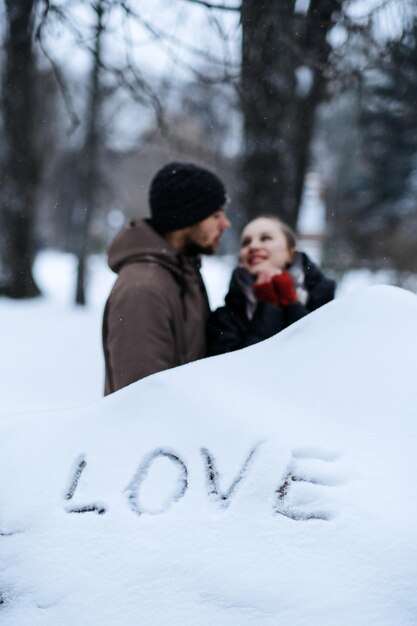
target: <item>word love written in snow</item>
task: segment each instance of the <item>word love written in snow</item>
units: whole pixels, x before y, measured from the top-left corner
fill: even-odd
[[[145,508],[141,502],[141,492],[149,476],[150,471],[155,461],[162,458],[168,461],[175,475],[175,488],[171,494],[168,502],[157,513],[161,513],[185,496],[188,490],[189,478],[188,468],[180,456],[171,450],[162,448],[158,448],[149,453],[140,464],[136,472],[125,490],[126,498],[131,510],[138,516],[148,513],[155,513]],[[304,476],[297,471],[297,458],[294,454],[281,483],[276,489],[274,496],[273,512],[297,521],[314,519],[329,520],[332,515],[322,510],[316,510],[291,502],[291,487],[293,483],[309,483],[313,485],[325,485],[322,481]],[[220,477],[214,457],[208,449],[204,448],[200,450],[206,477],[207,495],[218,506],[225,509],[229,506],[238,488],[250,470],[259,449],[260,443],[250,450],[239,471],[227,490],[222,490],[220,483]],[[107,504],[96,502],[85,504],[76,504],[76,492],[83,474],[87,466],[87,459],[82,455],[77,460],[67,489],[65,493],[65,499],[72,502],[66,506],[67,513],[84,513],[93,512],[101,515],[106,513],[108,509]]]

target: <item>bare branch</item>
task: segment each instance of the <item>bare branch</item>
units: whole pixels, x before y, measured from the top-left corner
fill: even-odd
[[[43,34],[44,29],[51,11],[60,15],[60,11],[55,7],[51,7],[50,0],[45,0],[45,6],[37,29],[35,33],[35,39],[38,43],[43,53],[50,64],[68,113],[71,121],[70,134],[80,125],[80,120],[75,110],[70,92],[67,85],[62,72],[57,64],[51,56],[45,46]]]
[[[185,69],[191,73],[201,82],[208,84],[225,84],[233,82],[239,79],[240,65],[232,65],[209,54],[191,47],[186,46],[178,39],[168,34],[151,24],[135,11],[127,4],[126,0],[121,0],[121,6],[127,14],[141,24],[143,28],[149,32],[162,49],[165,49],[171,59],[176,65]],[[179,57],[175,49],[181,47],[198,54],[207,61],[210,61],[220,65],[224,71],[219,75],[215,76],[209,76],[205,73],[196,69],[196,68]],[[226,69],[231,66],[235,71],[234,75]]]
[[[408,10],[406,6],[404,6],[408,4],[410,11],[415,10],[415,5],[413,0],[401,0],[399,3],[395,0],[381,0],[381,2],[367,11],[360,15],[355,16],[355,20],[364,20],[370,18],[374,16],[388,7],[395,5],[398,5],[394,8],[398,9],[401,8],[404,14]]]
[[[239,64],[227,62],[224,58],[218,58],[206,51],[187,44],[181,39],[173,35],[167,33],[162,29],[156,26],[145,19],[136,11],[127,5],[126,1],[122,1],[121,6],[127,15],[131,17],[141,24],[153,37],[154,39],[163,44],[166,41],[171,42],[176,47],[184,50],[202,58],[212,63],[224,66],[227,65],[236,69],[239,69]],[[194,0],[186,0],[190,2]]]
[[[208,9],[218,10],[232,12],[239,12],[241,8],[241,5],[236,6],[232,6],[224,5],[214,4],[205,0],[185,0],[186,2],[203,6]]]

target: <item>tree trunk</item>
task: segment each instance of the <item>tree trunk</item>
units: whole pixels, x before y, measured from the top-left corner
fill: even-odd
[[[102,49],[102,36],[104,29],[103,23],[105,8],[105,0],[99,0],[94,6],[97,18],[95,30],[95,40],[88,101],[87,106],[87,115],[86,134],[83,149],[80,156],[81,164],[80,204],[76,218],[76,251],[78,263],[75,300],[77,304],[86,305],[87,264],[91,223],[95,207],[100,175],[99,161],[100,117],[102,94],[100,82],[100,76]]]
[[[325,93],[330,74],[330,65],[331,47],[327,40],[328,34],[334,23],[334,16],[340,13],[345,0],[310,0],[309,8],[307,13],[303,37],[300,41],[300,46],[302,57],[309,62],[311,74],[311,86],[309,91],[304,97],[300,94],[297,99],[295,108],[296,130],[295,138],[296,150],[296,163],[295,204],[297,212],[294,224],[296,224],[301,200],[305,175],[309,164],[310,148],[313,135],[316,110],[325,97]]]
[[[326,40],[328,32],[333,24],[332,17],[345,0],[311,0],[308,11],[304,16],[295,12],[295,0],[281,0],[273,3],[259,0],[242,0],[241,14],[242,24],[242,63],[241,86],[244,138],[244,151],[241,167],[242,188],[241,201],[249,219],[265,213],[275,214],[292,226],[296,227],[304,178],[308,164],[315,111],[322,100],[328,74],[329,57],[331,50]],[[299,81],[302,71],[311,84],[304,85]]]
[[[5,47],[5,65],[3,79],[3,94],[2,98],[4,127],[0,191],[1,231],[1,275],[0,293],[15,298],[27,298],[41,294],[32,274],[32,267],[35,253],[34,228],[36,193],[40,175],[34,143],[33,117],[35,104],[34,69],[34,60],[32,40],[33,32],[33,14],[37,0],[6,0],[5,9],[7,24]]]

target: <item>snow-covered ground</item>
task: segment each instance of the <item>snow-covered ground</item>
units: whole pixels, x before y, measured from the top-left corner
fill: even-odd
[[[103,296],[94,296],[88,311],[70,310],[63,278],[62,294],[42,303],[20,304],[0,303],[6,350],[3,354],[1,384],[8,409],[50,408],[97,400],[69,410],[42,410],[38,413],[0,418],[0,626],[166,626],[414,626],[417,622],[417,411],[414,364],[417,347],[417,297],[408,291],[382,286],[361,290],[327,305],[266,342],[238,352],[204,360],[149,377],[105,399],[100,399],[99,322]],[[207,272],[219,287],[222,269],[214,262]]]

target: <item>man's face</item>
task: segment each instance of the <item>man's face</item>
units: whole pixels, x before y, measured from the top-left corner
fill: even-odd
[[[224,209],[220,209],[200,222],[190,227],[188,231],[185,246],[185,250],[186,254],[213,254],[219,245],[223,231],[231,226],[231,224],[226,215]]]

